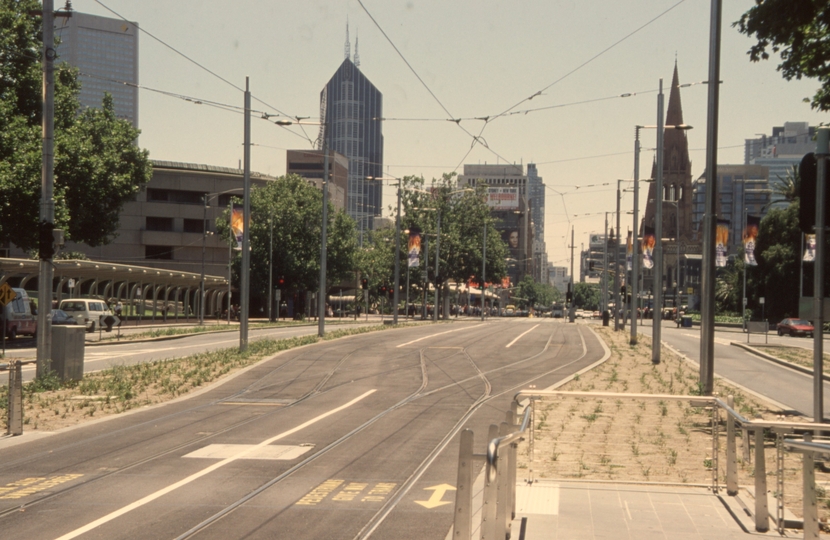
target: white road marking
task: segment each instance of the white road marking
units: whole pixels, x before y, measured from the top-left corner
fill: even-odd
[[[530,329],[526,331],[520,335],[508,344],[507,343],[506,348],[510,347],[525,335],[533,330],[539,326],[541,325],[537,324]]]
[[[296,427],[254,445],[247,446],[232,456],[227,458],[147,496],[73,531],[61,536],[56,540],[69,540],[77,537],[155,500],[208,474],[237,460],[245,458],[259,449],[308,427],[355,404],[374,393],[377,389],[372,389],[343,405],[320,415]]]
[[[281,445],[267,445],[269,446],[260,447],[253,449],[243,459],[274,460],[291,460],[296,458],[311,450],[313,446]],[[211,444],[183,456],[185,458],[224,459],[232,457],[240,452],[256,445],[230,444]]]
[[[442,335],[472,328],[476,328],[484,325],[485,324],[481,324],[473,326],[462,328],[458,328],[456,329],[429,335],[421,338],[416,339],[406,343],[400,344],[396,347],[398,348],[418,342],[423,340]]]

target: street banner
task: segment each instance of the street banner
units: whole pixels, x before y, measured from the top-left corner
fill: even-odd
[[[654,228],[646,226],[644,228],[644,233],[642,242],[643,260],[643,267],[646,269],[652,269],[654,266],[654,262],[653,253],[656,241]]]
[[[803,256],[803,262],[814,262],[816,254],[816,241],[815,234],[805,234],[805,252]]]
[[[244,222],[243,207],[241,206],[234,205],[232,209],[231,224],[231,229],[233,234],[237,241],[237,248],[242,249],[244,226]]]
[[[421,230],[414,226],[410,231],[408,242],[408,267],[410,268],[419,267],[421,246]]]
[[[633,261],[633,248],[632,233],[630,230],[628,233],[626,248],[626,270],[631,272]]]
[[[746,266],[757,266],[757,262],[755,258],[755,249],[761,218],[757,216],[746,215],[746,221],[745,228],[743,232],[742,238],[744,246],[745,262]]]
[[[721,220],[717,220],[716,237],[716,254],[715,267],[725,267],[727,264],[727,253],[729,234],[729,227],[730,221],[726,220]]]

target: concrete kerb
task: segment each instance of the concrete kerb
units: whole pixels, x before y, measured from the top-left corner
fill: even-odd
[[[766,360],[799,372],[809,375],[813,375],[814,373],[812,369],[780,359],[741,342],[730,342],[730,345],[741,348]],[[830,374],[822,373],[822,376],[825,381],[830,381]]]
[[[312,343],[280,351],[255,363],[223,376],[211,383],[173,399],[152,405],[145,405],[140,408],[89,420],[53,431],[24,430],[23,434],[16,436],[0,435],[0,449],[6,448],[52,436],[83,427],[109,421],[176,403],[199,396],[206,392],[214,390],[222,385],[227,383],[264,363],[272,360],[286,353],[307,347],[321,345],[324,341]],[[347,339],[362,335],[362,333],[343,336],[335,339]],[[382,328],[386,330],[391,330],[405,328],[404,324],[393,328]],[[135,343],[139,341],[131,341]]]

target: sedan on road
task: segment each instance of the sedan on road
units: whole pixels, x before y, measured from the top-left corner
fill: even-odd
[[[808,320],[787,318],[782,320],[777,326],[778,335],[781,336],[787,334],[793,337],[798,336],[807,336],[812,337],[814,329],[813,325]]]
[[[51,312],[52,321],[52,325],[78,325],[77,320],[72,316],[68,314],[64,311],[59,309],[53,309]]]

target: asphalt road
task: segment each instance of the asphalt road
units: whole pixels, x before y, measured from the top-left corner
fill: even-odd
[[[729,345],[733,342],[747,343],[747,335],[737,329],[715,331],[715,374],[733,381],[755,392],[807,417],[813,418],[813,377],[782,366],[759,357],[741,348]],[[700,327],[678,328],[672,321],[664,321],[661,334],[663,342],[671,346],[695,362],[699,363],[700,353]],[[806,338],[781,337],[771,332],[766,338],[762,335],[750,335],[750,345],[763,343],[767,340],[771,344],[801,347],[812,350],[812,339]],[[830,410],[830,383],[824,382],[824,416],[827,417]],[[640,324],[637,330],[650,337],[652,332],[651,321],[645,321],[644,325]],[[829,340],[825,339],[825,351],[828,349]]]
[[[287,351],[195,396],[11,446],[0,445],[0,527],[4,537],[33,539],[74,538],[303,538],[443,539],[450,528],[460,429],[474,430],[477,452],[484,452],[488,425],[501,422],[514,394],[523,387],[543,388],[601,359],[606,351],[586,325],[567,325],[558,320],[517,318],[420,326],[354,336]]]

